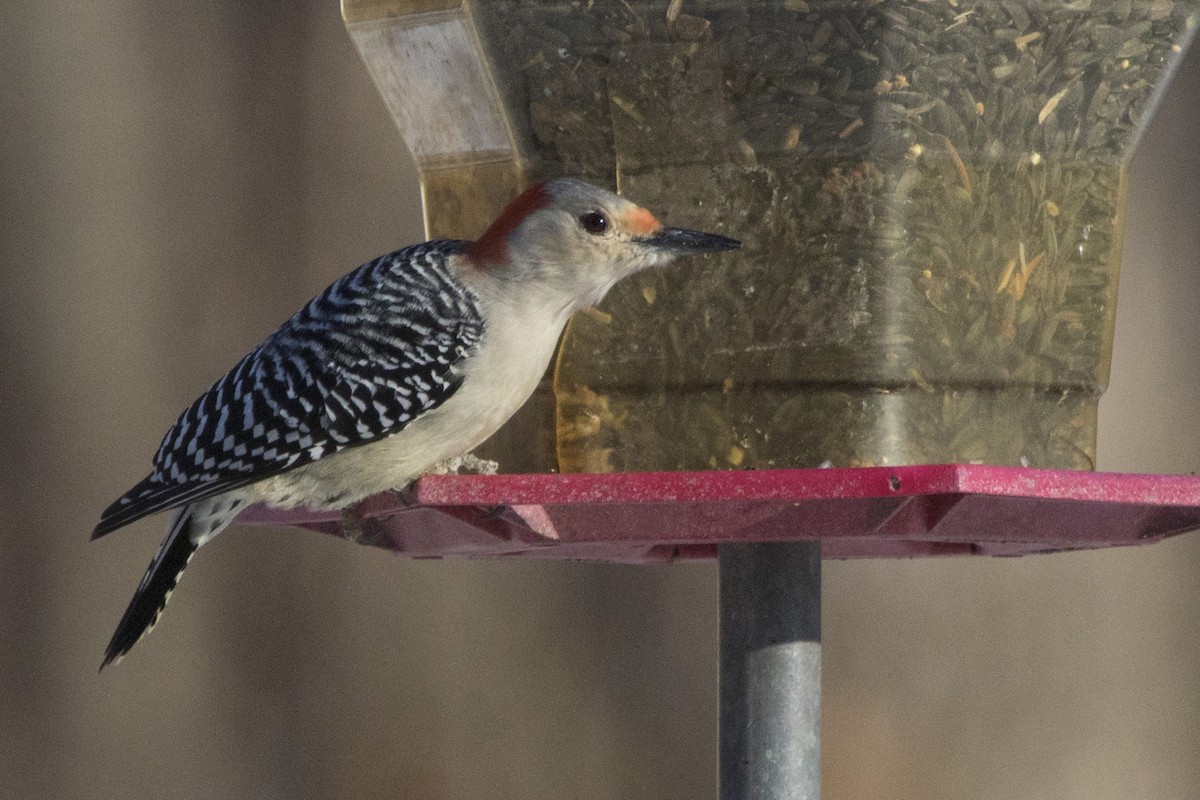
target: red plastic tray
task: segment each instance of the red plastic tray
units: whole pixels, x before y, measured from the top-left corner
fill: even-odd
[[[370,497],[352,512],[350,526],[341,512],[277,511],[252,506],[238,518],[242,523],[295,526],[340,536],[414,557],[513,557],[634,563],[715,557],[719,543],[822,539],[825,558],[902,557],[945,555],[1014,555],[1150,543],[1200,527],[1200,478],[963,465],[663,473],[494,475],[433,475],[422,478],[408,494],[409,506],[397,493]]]

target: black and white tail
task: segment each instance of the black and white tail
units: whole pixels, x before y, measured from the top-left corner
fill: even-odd
[[[177,511],[165,537],[141,581],[108,646],[100,669],[120,660],[140,638],[151,630],[161,614],[184,569],[199,546],[191,532],[195,505],[187,505]]]

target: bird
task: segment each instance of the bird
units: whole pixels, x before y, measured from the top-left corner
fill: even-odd
[[[246,506],[259,503],[274,508],[347,509],[372,494],[402,489],[434,465],[472,450],[498,429],[528,399],[545,372],[567,320],[575,311],[596,305],[619,280],[643,270],[663,266],[679,255],[737,250],[741,242],[721,235],[664,226],[651,212],[612,192],[575,179],[561,178],[535,183],[514,198],[476,241],[436,240],[404,248],[371,260],[332,283],[259,344],[181,413],[153,456],[151,473],[102,511],[93,540],[151,514],[173,510],[166,533],[108,644],[100,670],[120,660],[156,624],[184,570],[197,550],[223,531]]]

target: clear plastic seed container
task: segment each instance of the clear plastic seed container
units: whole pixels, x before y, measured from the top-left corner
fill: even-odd
[[[505,466],[586,471],[976,462],[1087,469],[1094,464],[1097,402],[1109,376],[1128,158],[1196,23],[1200,1],[1108,0],[970,2],[638,0],[355,3],[345,0],[349,28],[421,167],[431,234],[474,236],[521,183],[568,174],[618,189],[671,224],[718,232],[744,240],[742,252],[690,260],[619,284],[595,313],[576,316],[563,339],[550,392],[543,390],[497,454]],[[431,123],[428,108],[448,110]]]

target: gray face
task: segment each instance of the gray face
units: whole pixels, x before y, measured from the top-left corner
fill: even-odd
[[[513,251],[525,254],[536,263],[541,277],[560,289],[581,298],[576,307],[595,304],[619,280],[638,271],[666,264],[680,254],[734,249],[740,245],[736,241],[711,234],[665,228],[649,211],[609,191],[575,180],[562,179],[547,182],[543,188],[550,202],[531,213],[512,232],[508,241]]]

